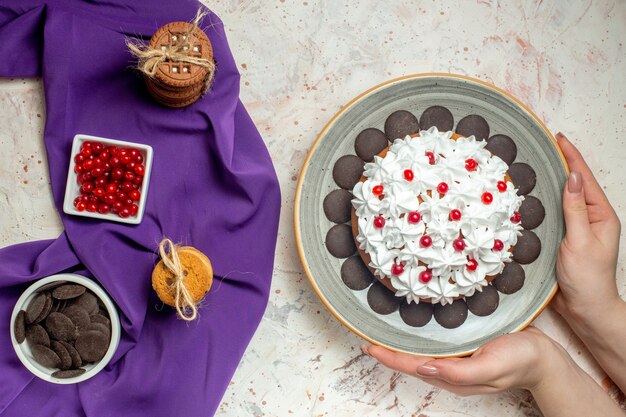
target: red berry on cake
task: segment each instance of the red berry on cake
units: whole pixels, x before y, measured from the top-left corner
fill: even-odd
[[[394,263],[391,268],[391,270],[392,274],[397,276],[402,274],[404,271],[404,265],[401,263]]]
[[[421,221],[421,216],[419,212],[412,212],[408,214],[408,222],[414,224],[419,223],[420,219]]]
[[[427,151],[429,152],[425,152],[426,157],[427,156],[430,165],[434,165],[435,163],[435,156],[433,152]]]
[[[384,187],[381,185],[377,185],[372,188],[372,192],[375,196],[379,196],[383,194],[384,190]]]
[[[498,181],[497,183],[497,187],[500,192],[505,192],[507,189],[507,184],[503,181]]]
[[[425,248],[431,246],[432,244],[432,239],[431,237],[427,235],[423,235],[420,239],[420,245]]]
[[[498,239],[496,239],[494,240],[493,249],[495,251],[501,251],[504,247],[504,245],[502,241]]]
[[[405,179],[410,182],[411,181],[414,179],[414,174],[412,170],[408,169],[406,169],[403,174]]]
[[[425,284],[431,281],[432,277],[432,272],[429,270],[425,270],[419,274],[419,281]]]
[[[478,165],[477,161],[474,159],[470,158],[466,160],[465,161],[465,167],[467,171],[475,171]]]
[[[449,214],[449,220],[454,221],[458,221],[461,219],[462,215],[460,210],[456,209],[452,209]]]
[[[385,219],[381,216],[378,216],[374,218],[373,223],[375,227],[380,229],[384,227],[385,223]]]
[[[492,203],[493,201],[493,195],[489,192],[484,192],[481,197],[481,201],[485,204],[488,205]]]
[[[445,182],[440,182],[437,187],[437,191],[441,194],[446,194],[449,188],[447,183]]]
[[[478,262],[474,259],[469,259],[467,263],[466,264],[466,268],[470,271],[474,271],[476,270],[478,266]]]
[[[453,247],[455,250],[456,251],[460,252],[464,250],[465,246],[465,243],[463,239],[462,238],[458,238],[453,241]]]
[[[512,214],[514,215],[510,218],[511,222],[516,223],[522,222],[521,221],[521,214],[517,211],[516,211]]]

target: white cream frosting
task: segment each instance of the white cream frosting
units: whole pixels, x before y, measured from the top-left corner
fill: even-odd
[[[358,221],[357,240],[360,248],[371,256],[370,265],[379,277],[389,277],[397,295],[413,302],[430,298],[432,303],[450,303],[455,297],[468,296],[488,284],[486,277],[501,272],[505,263],[511,260],[510,248],[516,243],[522,227],[509,219],[518,210],[524,198],[517,195],[512,182],[506,182],[507,189],[501,193],[496,184],[503,180],[509,166],[497,156],[493,156],[485,149],[486,141],[478,141],[473,137],[451,140],[452,132],[440,132],[434,127],[414,138],[409,136],[395,140],[384,157],[375,156],[373,162],[365,164],[365,181],[357,183],[352,191],[354,196],[352,201]],[[454,250],[453,241],[461,237],[466,245],[462,251]],[[432,274],[432,279],[426,283],[419,281],[420,274],[428,269]],[[393,263],[402,263],[405,269],[398,275],[391,274]],[[420,238],[426,234],[433,240],[429,247],[420,246]],[[421,218],[418,223],[408,222],[410,212],[419,212]],[[448,190],[443,196],[436,190],[441,181],[448,185]],[[450,220],[450,213],[454,209],[461,211],[461,220]],[[465,161],[471,158],[478,164],[474,170],[467,170]],[[492,195],[493,200],[489,205],[482,202],[482,195],[487,192]],[[477,268],[472,271],[465,266],[470,258],[477,261]],[[375,227],[374,219],[381,215],[385,222],[382,228]],[[504,244],[502,250],[493,250],[496,238]],[[373,188],[379,185],[383,187],[382,195],[374,195]],[[410,182],[404,175],[406,169],[412,170],[413,178]],[[427,152],[433,152],[436,163],[430,164]]]

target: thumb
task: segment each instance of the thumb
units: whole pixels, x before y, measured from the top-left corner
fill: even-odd
[[[590,230],[590,226],[588,213],[583,186],[582,175],[576,171],[572,171],[569,176],[568,180],[563,193],[563,208],[566,227],[566,239],[571,239],[578,240],[587,236]]]

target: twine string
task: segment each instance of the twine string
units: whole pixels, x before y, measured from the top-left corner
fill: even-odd
[[[170,239],[164,238],[159,245],[159,252],[164,265],[174,274],[174,280],[170,287],[175,297],[175,307],[180,318],[186,321],[192,321],[196,319],[198,314],[197,307],[189,292],[184,284],[185,273],[178,252],[178,246],[173,243]]]
[[[192,43],[195,38],[193,32],[199,28],[199,23],[209,13],[199,8],[192,23],[192,27],[185,33],[185,37],[181,37],[185,41],[180,41],[171,48],[165,50],[153,48],[143,42],[135,40],[127,39],[126,44],[131,53],[138,58],[137,68],[149,77],[153,78],[158,70],[158,66],[164,62],[176,62],[187,63],[199,66],[207,69],[207,75],[203,91],[204,93],[211,86],[215,72],[215,62],[211,59],[200,58],[188,55],[187,51],[192,49]]]

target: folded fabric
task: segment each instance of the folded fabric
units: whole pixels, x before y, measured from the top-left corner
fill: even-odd
[[[151,99],[124,44],[128,36],[147,40],[157,28],[171,21],[192,21],[200,4],[189,0],[3,0],[0,7],[0,77],[43,77],[47,117],[44,136],[54,200],[66,230],[57,240],[26,243],[0,249],[0,416],[212,416],[264,312],[270,287],[280,207],[280,191],[272,164],[263,141],[239,99],[239,77],[220,19],[210,13],[201,25],[212,42],[217,69],[211,92],[191,106],[183,109],[165,108]],[[38,379],[20,364],[10,342],[10,314],[21,292],[35,279],[65,271],[77,272],[97,280],[117,303],[123,329],[121,343],[111,363],[96,377],[76,385],[56,385]],[[62,204],[73,136],[79,133],[149,144],[155,151],[145,214],[141,225],[134,226],[62,214]],[[151,271],[158,260],[156,249],[163,235],[181,244],[194,246],[209,256],[215,271],[214,285],[201,306],[198,320],[188,323],[177,318],[174,310],[162,304],[151,289]]]

